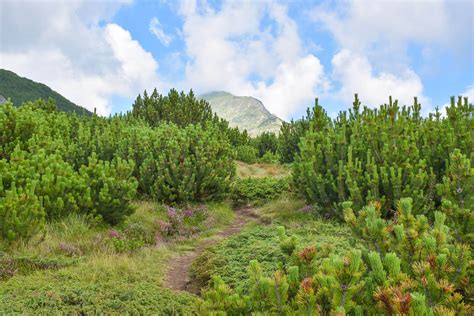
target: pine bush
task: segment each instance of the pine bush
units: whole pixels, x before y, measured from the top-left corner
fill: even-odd
[[[17,189],[14,183],[9,190],[3,191],[3,196],[0,195],[0,237],[8,242],[22,239],[23,240],[27,240],[42,230],[45,222],[45,213],[39,198],[34,193],[36,183],[32,182],[26,187]],[[0,188],[2,182],[0,177]]]
[[[232,160],[233,152],[226,138],[219,136],[216,129],[210,128],[204,130],[201,126],[190,125],[185,128],[180,128],[174,125],[162,125],[156,129],[153,140],[152,147],[139,169],[139,175],[140,189],[157,200],[169,203],[183,203],[193,201],[203,201],[223,198],[229,189],[230,183],[235,173],[235,166]]]
[[[377,201],[383,204],[384,217],[392,216],[396,207],[396,201],[404,197],[413,197],[413,209],[415,213],[432,216],[434,209],[441,204],[442,189],[437,189],[437,184],[441,183],[447,172],[446,161],[450,160],[450,154],[457,149],[460,155],[469,156],[473,150],[472,134],[473,106],[460,98],[456,104],[452,98],[452,104],[447,110],[447,117],[443,118],[438,111],[423,119],[420,114],[421,107],[415,98],[414,105],[400,107],[397,101],[392,101],[375,109],[365,107],[361,110],[361,104],[356,95],[352,110],[348,112],[341,112],[335,120],[331,120],[321,106],[316,103],[308,132],[299,145],[300,152],[297,156],[293,169],[293,179],[295,186],[308,202],[316,204],[321,212],[328,213],[336,217],[342,218],[341,203],[346,200],[353,201],[353,208],[358,210],[371,201]]]
[[[287,236],[284,229],[279,229],[280,245],[287,257],[273,275],[263,275],[260,265],[255,261],[250,262],[248,273],[251,288],[246,291],[237,291],[229,287],[218,277],[214,277],[211,286],[204,295],[205,301],[200,308],[205,313],[219,313],[238,314],[243,312],[259,314],[344,315],[468,315],[472,313],[472,307],[469,300],[474,293],[470,280],[472,272],[472,264],[470,246],[456,243],[445,223],[447,217],[441,212],[436,212],[434,221],[429,221],[425,215],[414,216],[412,198],[404,198],[397,202],[396,220],[387,220],[382,217],[381,203],[372,203],[355,213],[350,203],[344,203],[346,220],[361,239],[365,241],[367,247],[365,251],[353,250],[343,256],[328,252],[323,249],[310,246],[302,249],[294,244],[295,240]]]

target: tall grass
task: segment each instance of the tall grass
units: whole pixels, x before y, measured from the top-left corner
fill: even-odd
[[[289,168],[279,164],[263,164],[259,163],[255,164],[247,164],[240,161],[236,161],[236,167],[237,165],[236,173],[239,178],[246,178],[250,177],[254,178],[267,177],[285,177],[291,174]]]

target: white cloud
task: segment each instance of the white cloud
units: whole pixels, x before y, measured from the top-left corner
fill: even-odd
[[[415,73],[412,66],[413,58],[421,58],[417,62],[421,64],[423,73],[433,73],[431,68],[436,66],[435,59],[438,52],[443,51],[469,59],[468,63],[472,62],[473,47],[470,40],[473,36],[472,19],[473,1],[449,1],[442,0],[420,1],[406,1],[402,0],[388,1],[348,0],[336,5],[325,3],[311,10],[310,16],[316,23],[316,27],[322,26],[329,30],[340,47],[340,51],[332,58],[333,79],[339,82],[341,87],[335,93],[344,100],[352,100],[353,94],[358,92],[362,100],[372,105],[377,105],[386,101],[389,95],[399,98],[402,103],[411,104],[414,96],[418,96],[422,103],[425,112],[432,108],[430,102],[423,92],[423,84],[419,74]],[[420,57],[409,56],[408,51],[411,43],[420,48]],[[461,56],[460,52],[467,52],[467,56]]]
[[[415,96],[419,97],[419,102],[428,106],[428,100],[423,95],[423,86],[421,80],[417,74],[408,68],[397,75],[391,73],[383,72],[376,74],[367,58],[347,50],[342,50],[332,58],[333,78],[341,83],[341,87],[337,94],[343,100],[349,102],[353,100],[354,93],[358,93],[363,103],[369,106],[377,106],[388,102],[388,96],[398,99],[400,104],[404,104],[411,105]]]
[[[332,33],[341,47],[368,56],[372,63],[383,70],[389,70],[404,69],[410,58],[407,54],[408,46],[413,43],[425,48],[429,45],[454,51],[465,44],[472,54],[472,47],[467,39],[471,39],[473,35],[472,23],[473,1],[449,1],[441,0],[419,1],[408,1],[402,0],[384,1],[354,0],[341,2],[339,7],[329,7],[325,5],[315,7],[310,14],[313,20],[320,23]]]
[[[150,32],[165,46],[168,47],[172,40],[172,37],[166,34],[163,29],[161,24],[157,17],[153,17],[150,22],[149,27]]]
[[[180,10],[185,20],[182,32],[188,58],[184,86],[192,87],[202,92],[213,90],[226,90],[238,95],[250,95],[259,98],[272,113],[284,118],[310,105],[317,92],[326,86],[323,67],[317,57],[306,53],[301,42],[296,24],[289,16],[285,6],[268,2],[247,2],[225,1],[218,12],[204,3],[198,7],[195,1],[183,1]],[[263,19],[270,21],[263,27]]]
[[[144,50],[137,41],[133,40],[129,32],[116,24],[106,22],[120,6],[120,3],[77,1],[65,3],[41,2],[8,2],[1,3],[2,11],[9,14],[2,14],[1,31],[0,67],[10,70],[36,81],[44,83],[65,96],[72,101],[91,110],[97,108],[98,113],[104,115],[111,113],[111,101],[112,96],[134,97],[145,88],[151,88],[160,81],[156,73],[158,66],[152,55]],[[17,28],[18,21],[21,21],[21,27]]]
[[[301,109],[302,106],[307,107],[312,105],[311,101],[316,95],[315,87],[324,86],[324,74],[323,67],[318,59],[312,55],[308,55],[299,59],[293,63],[283,63],[279,65],[273,83],[268,85],[262,82],[258,83],[256,88],[252,88],[247,94],[253,95],[259,99],[264,100],[264,104],[268,105],[272,105],[271,110],[283,117],[287,117],[287,115],[296,109]]]
[[[108,24],[105,28],[105,38],[107,42],[112,50],[115,57],[121,64],[121,71],[124,78],[123,79],[136,84],[139,86],[146,86],[149,81],[157,81],[156,72],[158,65],[151,54],[143,49],[138,41],[132,39],[131,34],[116,24]]]

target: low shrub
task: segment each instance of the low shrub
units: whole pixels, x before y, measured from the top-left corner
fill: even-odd
[[[0,253],[0,281],[8,279],[18,274],[26,274],[31,273],[35,271],[40,270],[58,269],[66,267],[76,263],[76,260],[67,258],[43,258],[39,257],[23,256],[11,255],[1,252]]]
[[[274,153],[270,151],[267,151],[263,156],[258,159],[258,160],[260,163],[269,164],[275,164],[279,163],[280,159],[280,157],[278,153]]]
[[[300,141],[292,172],[295,187],[308,203],[316,204],[321,212],[329,213],[342,220],[342,202],[352,200],[355,211],[372,201],[378,201],[383,204],[384,217],[388,218],[392,216],[398,200],[407,197],[413,197],[413,211],[417,214],[423,214],[432,219],[434,212],[441,203],[442,198],[450,197],[454,201],[469,200],[469,189],[462,187],[464,194],[456,193],[456,187],[450,187],[447,194],[445,188],[437,189],[444,178],[448,185],[464,183],[453,181],[452,173],[464,170],[464,178],[469,172],[469,164],[473,150],[472,133],[472,121],[474,106],[468,103],[468,99],[459,97],[457,102],[452,98],[451,105],[446,108],[447,116],[442,116],[440,112],[432,113],[427,117],[421,117],[421,106],[415,98],[412,106],[400,106],[398,102],[390,98],[388,103],[374,109],[363,106],[356,95],[351,111],[341,111],[336,119],[331,119],[325,110],[316,102],[309,125],[308,131]],[[473,188],[472,179],[467,186]]]
[[[0,237],[8,243],[21,239],[23,240],[27,240],[43,229],[45,221],[45,212],[38,198],[34,193],[35,189],[34,183],[23,189],[22,188],[16,189],[15,184],[8,190],[4,192],[5,196],[0,198]]]
[[[233,162],[233,153],[229,143],[225,136],[221,136],[216,128],[210,127],[204,129],[200,126],[189,125],[183,129],[171,124],[163,124],[154,129],[147,138],[152,140],[146,152],[146,158],[137,166],[140,190],[155,200],[170,204],[179,204],[222,199],[228,192],[230,183],[235,173],[235,166]]]
[[[279,228],[279,244],[285,259],[280,261],[278,269],[272,274],[267,274],[257,260],[251,260],[248,270],[247,288],[232,288],[218,275],[214,275],[211,287],[203,296],[205,300],[201,307],[201,313],[220,313],[243,314],[248,313],[277,314],[331,315],[364,314],[409,315],[468,315],[473,311],[469,301],[473,294],[470,278],[472,267],[470,246],[455,243],[445,223],[446,217],[442,212],[434,212],[434,222],[430,223],[425,215],[413,216],[411,197],[399,200],[395,221],[381,218],[382,211],[380,202],[365,207],[355,215],[350,203],[344,203],[345,218],[356,234],[364,241],[367,248],[362,250],[352,249],[342,255],[333,253],[329,246],[300,246],[295,236],[288,236],[283,228]]]
[[[138,184],[136,180],[132,175],[134,164],[132,161],[126,161],[119,158],[112,160],[111,162],[98,160],[94,154],[89,159],[89,164],[81,167],[80,172],[81,177],[85,179],[86,187],[84,191],[86,198],[82,200],[81,210],[99,216],[106,222],[113,225],[123,221],[125,217],[130,215],[135,211],[131,203],[135,196]]]
[[[292,236],[287,240],[281,238],[280,226],[274,224],[266,226],[257,225],[247,228],[238,235],[229,238],[203,252],[193,263],[191,267],[191,281],[206,289],[214,274],[221,277],[227,285],[238,292],[249,290],[249,282],[247,270],[248,265],[251,260],[259,260],[264,275],[269,276],[282,264],[286,262],[286,255],[290,249],[299,251],[309,245],[314,245],[318,249],[327,249],[329,244],[332,253],[339,254],[344,254],[351,249],[357,249],[362,248],[354,239],[349,228],[341,224],[314,220],[309,217],[303,222],[300,217],[293,221],[285,217],[286,231]]]
[[[240,161],[244,162],[248,164],[252,164],[256,163],[257,159],[258,151],[255,147],[247,145],[244,145],[236,147],[236,159]]]
[[[261,178],[254,178],[238,179],[234,181],[231,190],[231,197],[234,203],[237,204],[262,203],[276,198],[284,192],[289,191],[290,186],[288,178],[281,178],[263,177]]]
[[[50,220],[62,218],[71,213],[81,213],[99,217],[104,221],[110,224],[117,224],[134,211],[131,202],[135,195],[137,187],[137,181],[131,175],[133,171],[133,163],[125,161],[119,158],[105,162],[97,159],[94,153],[89,159],[89,164],[81,167],[79,172],[74,171],[72,167],[58,155],[54,154],[49,155],[43,150],[33,153],[22,151],[17,146],[9,161],[0,160],[0,221],[0,237],[11,242],[18,239],[27,240],[42,230],[46,219]]]
[[[168,239],[179,236],[187,238],[198,233],[201,229],[200,224],[206,220],[208,216],[208,210],[206,205],[202,205],[197,207],[183,210],[181,209],[171,207],[167,207],[167,221],[159,221],[159,230],[163,238]]]

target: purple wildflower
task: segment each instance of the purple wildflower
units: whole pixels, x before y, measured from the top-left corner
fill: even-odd
[[[184,211],[183,216],[186,218],[192,217],[194,215],[194,211],[191,209]]]
[[[164,221],[159,220],[158,222],[160,231],[165,234],[167,233],[171,225],[168,223]]]
[[[176,218],[178,217],[178,213],[176,209],[172,207],[168,207],[167,210],[167,216],[170,218]]]
[[[110,229],[108,233],[108,236],[111,238],[119,238],[120,236],[119,232],[114,229]]]
[[[313,209],[313,206],[311,205],[305,205],[304,207],[300,209],[301,212],[306,213],[311,213]]]

